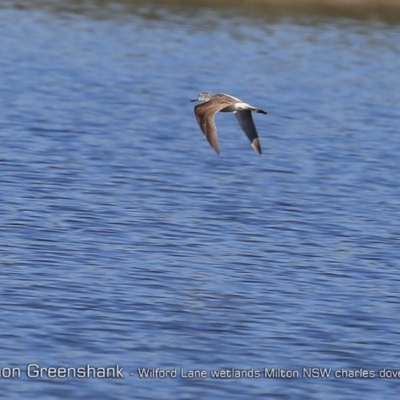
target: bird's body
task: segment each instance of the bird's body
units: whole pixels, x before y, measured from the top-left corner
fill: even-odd
[[[243,130],[249,139],[254,150],[261,155],[262,151],[258,135],[251,113],[253,111],[258,113],[267,114],[264,110],[259,109],[232,96],[223,93],[219,93],[213,96],[206,92],[201,92],[197,99],[191,101],[203,101],[203,103],[194,107],[194,111],[196,119],[204,135],[217,154],[219,154],[219,147],[217,137],[217,132],[214,117],[217,112],[233,112]]]

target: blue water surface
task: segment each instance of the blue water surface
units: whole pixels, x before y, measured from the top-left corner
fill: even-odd
[[[398,25],[330,18],[277,18],[241,16],[234,10],[126,8],[112,3],[102,8],[77,12],[45,8],[0,8],[0,138],[0,240],[1,290],[0,303],[1,398],[80,399],[351,399],[399,399],[400,328],[399,270],[400,250],[400,142],[398,124],[400,117],[400,29]],[[205,140],[195,120],[190,100],[203,91],[229,93],[268,111],[268,116],[255,114],[264,154],[257,157],[232,114],[216,115],[221,153],[218,157]],[[53,378],[47,368],[77,368],[97,367],[98,377]],[[158,375],[176,371],[177,377],[139,378],[142,369],[158,368]],[[123,378],[101,378],[101,368],[123,368]],[[206,377],[189,379],[188,370],[205,371]],[[221,369],[234,378],[211,377]],[[318,376],[326,367],[329,377]],[[305,376],[314,367],[313,378]]]

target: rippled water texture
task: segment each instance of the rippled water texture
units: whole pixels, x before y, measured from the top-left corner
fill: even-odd
[[[400,25],[329,18],[277,18],[242,16],[233,9],[142,7],[129,9],[113,2],[103,9],[84,13],[35,8],[1,7],[0,77],[1,291],[0,304],[1,398],[80,399],[398,399],[398,379],[379,379],[379,370],[399,370],[400,150],[399,127],[400,109]],[[191,100],[202,90],[230,93],[268,111],[268,115],[254,115],[265,154],[256,156],[232,114],[217,115],[221,156],[215,155],[195,122]],[[27,364],[43,367],[123,367],[123,379],[60,379],[27,377]],[[206,378],[140,379],[137,368],[206,370]],[[212,369],[261,371],[261,378],[212,379]],[[264,368],[300,371],[299,379],[264,378]],[[303,368],[331,368],[331,378],[302,378]],[[362,370],[375,373],[375,379],[334,377],[334,372]],[[9,369],[20,370],[20,378],[7,379]]]

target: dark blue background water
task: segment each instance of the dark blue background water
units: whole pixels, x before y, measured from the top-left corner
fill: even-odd
[[[379,379],[380,369],[400,370],[400,326],[399,321],[400,199],[399,176],[400,61],[399,26],[339,19],[277,19],[241,17],[233,10],[139,8],[128,12],[121,5],[79,13],[18,7],[0,8],[0,160],[1,270],[0,325],[1,385],[0,398],[81,399],[207,399],[351,399],[398,399],[399,379]],[[265,154],[258,158],[231,114],[217,115],[221,155],[217,157],[200,132],[189,101],[201,91],[230,93],[268,111],[268,116],[254,115]],[[124,379],[33,379],[26,376],[26,365],[34,363],[42,367],[123,366]],[[139,379],[138,368],[207,370],[206,379]],[[261,379],[211,379],[212,369],[261,370]],[[298,380],[264,378],[264,368],[300,371]],[[301,377],[304,368],[332,368],[330,379],[309,379]],[[334,378],[334,371],[374,371],[375,379]],[[9,379],[5,376],[12,366],[20,370],[20,378]]]

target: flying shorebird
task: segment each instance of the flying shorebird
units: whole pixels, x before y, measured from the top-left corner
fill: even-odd
[[[264,110],[259,109],[247,103],[243,102],[239,99],[227,94],[220,93],[213,95],[213,96],[206,92],[201,92],[197,99],[191,100],[192,102],[197,101],[202,101],[203,103],[195,106],[194,109],[195,116],[202,131],[208,141],[217,154],[220,154],[217,136],[217,132],[214,117],[217,112],[233,112],[235,115],[241,127],[249,139],[254,150],[260,155],[262,154],[261,146],[251,112],[254,111],[258,113],[267,114]]]

